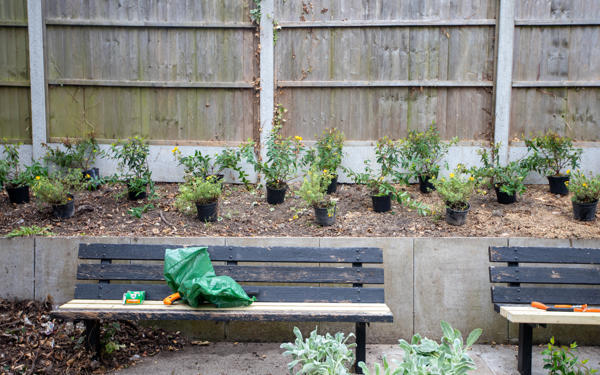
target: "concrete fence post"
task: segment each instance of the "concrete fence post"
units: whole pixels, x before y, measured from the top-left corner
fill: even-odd
[[[44,152],[41,144],[47,142],[46,86],[45,73],[44,34],[44,26],[43,1],[37,0],[27,0],[28,28],[30,74],[31,102],[32,144],[32,157],[34,161],[43,158]]]
[[[498,28],[498,41],[496,79],[495,114],[494,123],[494,141],[501,144],[499,152],[500,161],[503,165],[508,162],[508,148],[510,129],[510,118],[511,102],[514,35],[515,24],[514,20],[515,0],[500,0],[499,18],[497,22]]]
[[[273,31],[274,9],[274,0],[261,0],[260,41],[260,137],[260,142],[261,158],[266,159],[266,141],[272,129],[274,102],[274,36]]]

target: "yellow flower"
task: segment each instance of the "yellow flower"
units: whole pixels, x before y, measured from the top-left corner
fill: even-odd
[[[450,173],[449,176],[450,178],[454,178],[455,174],[454,176],[454,173]]]
[[[300,136],[295,136],[294,138],[296,139],[294,140],[301,141],[304,139]]]
[[[475,180],[473,176],[470,176],[469,179],[469,181],[474,181]]]
[[[294,215],[293,217],[294,221],[296,219],[298,219],[298,215]]]
[[[67,200],[70,201],[73,199],[70,197],[68,197]]]
[[[36,180],[40,180],[41,177],[40,176],[36,176],[35,178]]]
[[[582,184],[583,187],[587,187],[587,184],[585,183]]]
[[[86,174],[85,177],[89,179],[91,176],[88,174]]]
[[[178,151],[178,147],[176,146],[175,146],[172,151],[172,153],[176,153]]]
[[[571,173],[571,170],[569,169],[565,171],[567,172],[566,173],[567,175]]]
[[[325,169],[324,168],[323,173],[328,173],[328,171],[329,170]]]
[[[565,181],[564,183],[567,187],[569,185],[569,181]]]

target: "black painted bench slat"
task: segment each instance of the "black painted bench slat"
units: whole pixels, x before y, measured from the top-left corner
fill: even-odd
[[[239,282],[288,282],[293,279],[295,283],[348,283],[383,284],[384,278],[383,268],[317,267],[283,266],[279,267],[263,266],[251,266],[229,265],[224,266],[214,265],[215,272],[219,275],[227,275]],[[82,280],[98,280],[102,279],[119,280],[133,280],[160,281],[164,280],[164,270],[162,265],[124,264],[81,264],[78,268],[77,279]]]
[[[505,285],[491,287],[492,302],[496,310],[511,321],[519,324],[519,341],[518,370],[523,375],[531,375],[532,327],[537,324],[597,324],[597,313],[560,313],[543,311],[528,306],[533,300],[547,304],[577,304],[600,305],[600,267],[594,265],[600,265],[600,249],[552,247],[489,247],[489,262],[504,262],[507,266],[489,266],[490,283],[501,283]],[[520,263],[533,264],[540,264],[540,267],[520,266]],[[573,265],[568,267],[562,266],[565,264]],[[549,266],[554,263],[558,266]],[[530,283],[534,286],[525,286]]]
[[[85,282],[76,284],[75,299],[61,306],[52,312],[53,316],[74,319],[80,319],[86,321],[86,344],[98,349],[99,319],[152,320],[175,319],[193,320],[294,321],[355,322],[356,326],[356,362],[366,360],[366,324],[370,322],[393,322],[393,315],[385,304],[383,260],[382,249],[366,247],[343,248],[207,246],[217,275],[228,275],[238,281],[250,296],[256,296],[257,302],[246,308],[228,309],[214,309],[209,304],[195,310],[184,305],[163,306],[160,301],[172,292],[164,282],[163,264],[165,249],[183,247],[179,245],[105,244],[83,244],[79,245],[79,258],[87,261],[78,265],[77,279]],[[140,306],[123,306],[118,303],[126,290],[146,290],[147,303]],[[357,366],[355,372],[362,373]]]

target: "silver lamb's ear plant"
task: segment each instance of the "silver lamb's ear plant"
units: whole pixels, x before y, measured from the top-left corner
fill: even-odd
[[[374,364],[375,375],[466,375],[467,371],[475,369],[475,365],[467,352],[480,336],[483,331],[479,328],[472,331],[469,335],[464,346],[460,331],[451,327],[447,322],[441,321],[443,336],[440,344],[427,338],[422,338],[419,334],[415,334],[410,343],[404,340],[399,340],[399,345],[404,352],[403,360],[395,370],[391,369],[385,357],[383,361],[383,374],[379,364]],[[371,375],[364,362],[358,362],[365,375]]]
[[[354,355],[352,350],[357,344],[347,344],[348,339],[355,335],[351,333],[345,338],[343,333],[339,332],[332,336],[328,333],[324,336],[317,334],[317,329],[311,332],[309,337],[304,340],[300,331],[297,327],[294,327],[294,332],[296,339],[294,343],[287,343],[281,344],[281,348],[286,350],[283,354],[284,356],[291,355],[293,360],[287,364],[290,374],[303,375],[350,375],[347,368],[354,363]],[[294,372],[297,366],[301,367],[299,371]]]

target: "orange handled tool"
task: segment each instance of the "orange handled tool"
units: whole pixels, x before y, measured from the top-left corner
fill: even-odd
[[[181,298],[181,296],[179,292],[175,292],[177,293],[172,294],[162,300],[165,305],[172,305],[174,301],[175,301]]]
[[[593,309],[588,308],[588,304],[580,305],[560,305],[548,306],[540,302],[533,301],[531,304],[532,307],[540,309],[547,311],[552,311],[575,312],[600,312],[600,309],[593,308]]]

